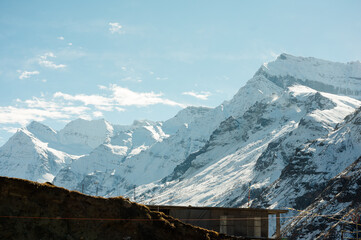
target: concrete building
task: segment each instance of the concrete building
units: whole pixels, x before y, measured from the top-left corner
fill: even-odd
[[[268,239],[269,225],[269,215],[276,215],[276,239],[280,237],[280,214],[289,212],[286,210],[264,209],[250,208],[234,208],[212,207],[173,206],[155,205],[148,205],[149,208],[154,211],[159,211],[187,223],[207,229],[233,236],[241,236],[254,239]]]

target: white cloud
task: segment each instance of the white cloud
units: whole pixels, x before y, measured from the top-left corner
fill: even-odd
[[[29,78],[34,75],[37,75],[41,72],[37,71],[22,71],[18,70],[18,71],[20,74],[19,79],[25,79]]]
[[[53,96],[56,98],[61,98],[68,101],[76,101],[81,102],[86,105],[92,105],[99,110],[110,111],[115,107],[128,106],[136,106],[141,107],[158,104],[162,104],[172,106],[186,107],[184,105],[162,97],[164,95],[161,93],[147,92],[135,92],[130,90],[126,88],[121,87],[115,84],[113,84],[107,87],[101,85],[98,87],[102,90],[106,90],[111,92],[110,96],[92,95],[88,95],[82,94],[72,95],[60,92],[56,92]]]
[[[169,79],[166,77],[156,77],[156,80],[160,81],[164,81]]]
[[[13,127],[3,127],[1,128],[0,129],[1,130],[2,130],[6,131],[10,133],[16,133],[19,128]]]
[[[112,96],[116,103],[120,106],[147,106],[157,104],[162,104],[166,105],[173,106],[185,107],[185,105],[178,103],[168,99],[162,98],[163,94],[161,93],[147,92],[135,92],[128,89],[115,85],[117,84],[113,84],[108,88],[113,92]]]
[[[106,86],[102,85],[98,85],[98,88],[102,90],[106,90],[108,88]]]
[[[125,108],[130,106],[143,107],[157,104],[161,104],[170,106],[185,107],[185,105],[163,97],[163,93],[145,92],[136,92],[114,84],[107,87],[99,85],[99,88],[103,95],[95,94],[85,95],[87,94],[77,94],[73,95],[61,92],[57,92],[52,95],[46,95],[42,94],[41,97],[34,97],[25,100],[15,99],[15,105],[11,106],[0,106],[0,124],[8,125],[11,124],[11,127],[24,126],[33,121],[43,121],[49,119],[60,121],[70,120],[76,118],[92,119],[94,117],[99,117],[103,116],[104,111],[115,111],[122,112],[126,110]],[[15,130],[9,128],[8,131]]]
[[[136,82],[140,83],[143,81],[141,79],[137,78],[130,77],[127,77],[123,78],[119,81],[128,82]]]
[[[69,104],[65,102],[57,102],[53,99],[49,99],[33,97],[32,99],[28,99],[23,101],[19,99],[16,99],[16,106],[8,106],[0,107],[0,124],[17,124],[23,126],[34,120],[39,121],[43,121],[47,119],[63,120],[78,117],[81,115],[87,115],[87,112],[89,112],[90,108],[85,106],[69,106]]]
[[[30,121],[34,120],[39,121],[43,121],[46,119],[60,119],[69,118],[70,116],[63,113],[59,111],[51,111],[46,109],[36,108],[18,107],[9,106],[5,107],[0,107],[0,124],[12,124],[16,123],[21,125],[22,126],[27,125]]]
[[[68,101],[77,101],[81,102],[86,105],[92,105],[96,107],[108,107],[113,105],[113,102],[111,98],[105,97],[98,95],[88,95],[82,94],[72,95],[60,92],[56,92],[53,96],[55,97],[53,98],[61,98]]]
[[[117,33],[121,33],[122,26],[118,23],[116,22],[109,22],[109,30],[112,34]]]
[[[270,50],[269,51],[265,51],[260,54],[259,57],[262,61],[267,62],[275,60],[280,54],[281,53],[276,53],[276,51]]]
[[[181,93],[184,95],[188,95],[202,100],[208,100],[208,97],[212,95],[211,94],[210,92],[205,92],[203,91],[199,93],[192,91],[188,91],[190,92],[185,92]]]
[[[72,43],[68,43],[69,47],[70,46],[74,45]]]
[[[96,117],[103,117],[103,113],[99,111],[95,111],[94,113],[93,111],[93,116]]]
[[[56,39],[62,40],[66,39],[62,36],[60,36]]]
[[[55,58],[56,56],[55,57],[54,53],[50,52],[45,53],[43,56],[40,56],[41,59],[47,59],[49,57]]]
[[[124,108],[116,107],[115,108],[116,110],[120,112],[124,112],[126,110]]]
[[[47,58],[56,58],[56,57],[53,52],[49,52],[39,57],[38,63],[42,66],[49,68],[57,69],[64,68],[67,66],[63,64],[56,64],[52,61],[51,61]]]

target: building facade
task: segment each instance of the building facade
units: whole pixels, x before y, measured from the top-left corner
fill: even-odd
[[[269,215],[276,215],[276,238],[280,238],[280,214],[289,212],[286,210],[264,209],[250,208],[233,208],[211,207],[174,206],[156,205],[148,205],[149,208],[154,211],[159,211],[187,223],[207,229],[233,236],[240,236],[258,239],[265,239],[269,238],[268,234],[269,230]]]

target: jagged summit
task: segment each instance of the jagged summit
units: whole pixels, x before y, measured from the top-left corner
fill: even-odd
[[[137,127],[141,127],[146,126],[155,125],[155,122],[148,120],[134,120],[132,124],[132,126]]]
[[[36,121],[32,121],[26,128],[27,130],[36,136],[41,140],[47,142],[53,142],[57,141],[57,131],[41,123]]]
[[[344,63],[333,62],[310,57],[298,57],[283,53],[274,61],[262,65],[255,75],[256,76],[264,76],[277,85],[284,88],[292,85],[296,83],[307,86],[319,91],[349,96],[361,99],[361,64],[359,61]]]
[[[95,120],[90,121],[82,119],[77,119],[67,124],[63,129],[59,131],[59,140],[61,144],[67,145],[71,144],[80,145],[85,145],[91,148],[95,148],[101,144],[113,135],[113,126],[108,122],[103,119]]]

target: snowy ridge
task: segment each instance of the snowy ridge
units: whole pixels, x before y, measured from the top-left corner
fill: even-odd
[[[361,62],[359,61],[351,62],[346,64],[342,63],[337,63],[318,59],[310,57],[306,58],[302,57],[297,57],[287,54],[281,54],[276,61],[265,64],[257,71],[256,75],[262,75],[269,79],[278,85],[283,87],[292,85],[296,83],[307,86],[319,91],[350,96],[356,98],[361,99]]]

